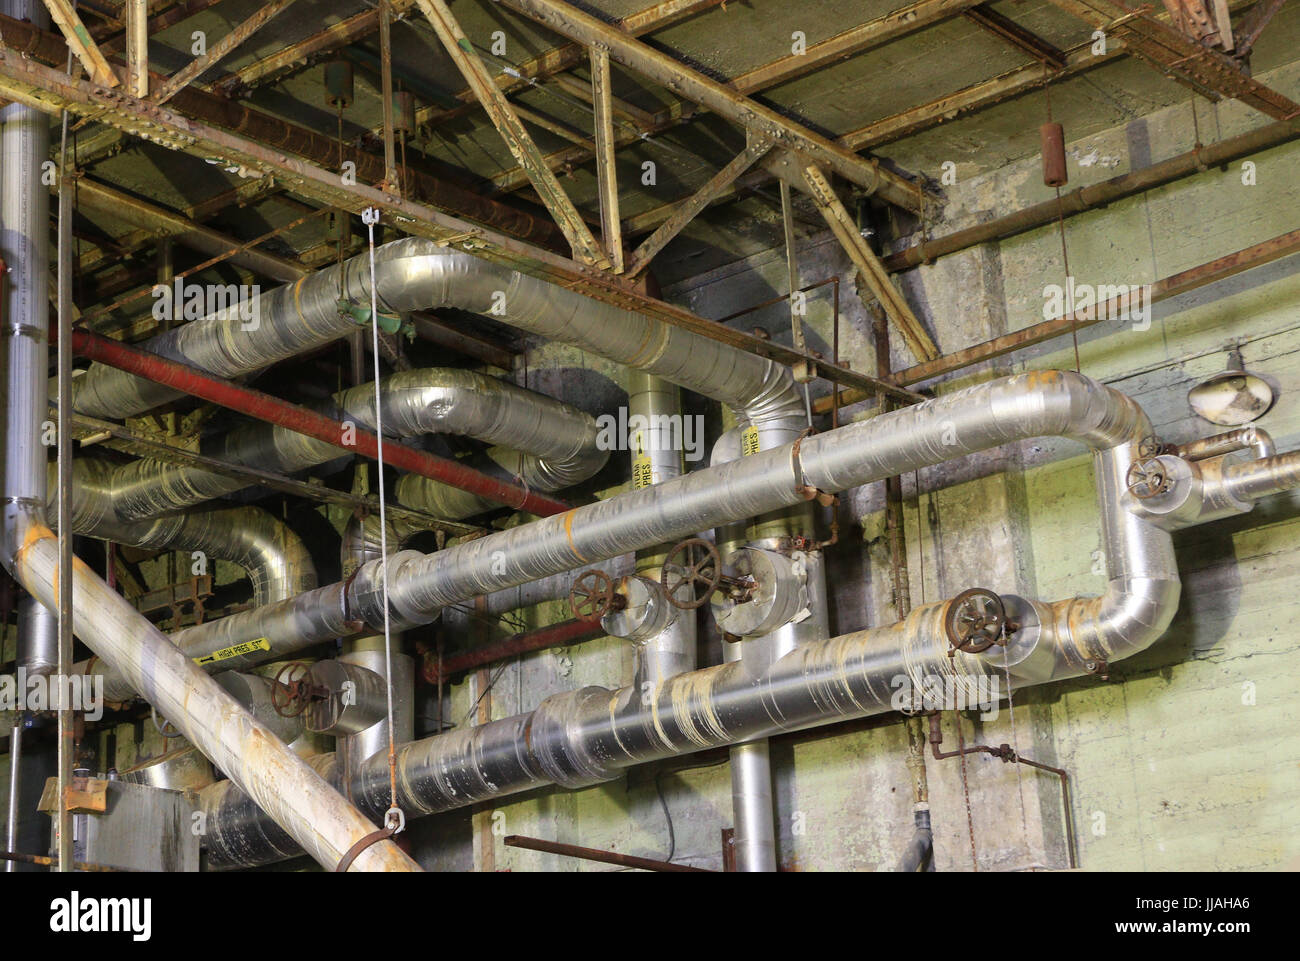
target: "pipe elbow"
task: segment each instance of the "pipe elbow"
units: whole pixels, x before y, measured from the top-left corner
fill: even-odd
[[[1113,578],[1103,596],[1094,598],[1074,598],[1052,604],[1050,634],[1058,658],[1050,679],[1055,680],[1097,672],[1107,664],[1129,657],[1149,647],[1166,632],[1177,610],[1181,589],[1177,577],[1138,577]]]

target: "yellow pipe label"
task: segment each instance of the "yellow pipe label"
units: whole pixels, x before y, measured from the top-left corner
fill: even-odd
[[[248,654],[258,650],[270,653],[271,648],[269,640],[263,637],[221,649],[199,658],[194,658],[195,662],[201,665],[214,663]]]
[[[745,428],[742,432],[741,450],[742,456],[749,456],[758,453],[760,449],[758,429],[754,426],[750,426]]]

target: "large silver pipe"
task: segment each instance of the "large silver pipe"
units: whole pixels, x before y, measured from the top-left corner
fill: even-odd
[[[19,601],[18,608],[16,667],[23,668],[28,676],[53,674],[58,668],[58,633],[57,616],[35,598],[28,596]]]
[[[476,372],[451,369],[421,369],[395,373],[381,382],[382,421],[387,435],[407,438],[432,433],[459,434],[496,445],[487,455],[487,470],[518,476],[532,489],[554,491],[584,481],[602,468],[609,454],[597,446],[597,425],[591,416],[559,401]],[[176,510],[242,489],[247,482],[196,468],[143,459],[116,469],[111,478],[113,509],[120,520],[134,520]],[[208,441],[203,447],[207,455],[231,463],[288,474],[337,459],[338,447],[288,429],[264,423],[252,423]],[[405,475],[395,489],[400,502],[449,518],[465,517],[497,506],[494,502],[417,475]],[[369,429],[376,425],[374,384],[367,384],[339,392],[325,412]]]
[[[394,622],[402,627],[430,622],[444,606],[680,538],[701,530],[803,504],[808,486],[832,493],[1015,441],[1040,436],[1070,437],[1099,450],[1130,445],[1149,433],[1149,421],[1132,400],[1092,379],[1072,372],[1040,371],[996,380],[802,440],[797,452],[794,444],[759,452],[646,489],[630,492],[428,555],[403,550],[389,559],[389,595]],[[273,656],[383,623],[378,560],[362,566],[348,583],[331,585],[278,604],[238,614],[182,631],[174,638],[185,650],[215,649],[258,638],[271,638]]]
[[[396,312],[452,307],[489,316],[554,341],[575,345],[635,369],[644,370],[738,409],[742,424],[764,425],[799,415],[800,403],[788,370],[778,364],[634,312],[595,301],[579,293],[419,238],[406,238],[381,246],[375,253],[376,296],[381,310]],[[245,313],[250,321],[226,310],[152,338],[143,348],[227,379],[246,374],[355,331],[354,320],[338,307],[340,300],[369,307],[370,299],[370,260],[363,254],[253,299]],[[120,417],[150,409],[179,396],[175,391],[94,363],[75,384],[74,408],[90,416]]]
[[[1233,453],[1193,461],[1176,455],[1163,454],[1142,462],[1143,477],[1154,478],[1141,498],[1132,490],[1125,494],[1125,505],[1136,515],[1168,531],[1251,512],[1260,498],[1300,487],[1300,451],[1262,455],[1257,445],[1255,458],[1242,461]]]
[[[757,516],[793,503],[782,491],[796,478],[823,490],[840,490],[1020,439],[1048,435],[1073,438],[1095,448],[1094,464],[1108,579],[1104,595],[1049,603],[1009,598],[1019,628],[1004,654],[948,656],[949,642],[943,625],[949,602],[921,606],[893,626],[800,645],[759,673],[739,660],[672,678],[645,707],[638,689],[585,688],[551,697],[531,713],[414,742],[399,751],[401,803],[408,815],[434,813],[551,784],[577,788],[613,778],[629,766],[683,753],[748,741],[831,721],[891,711],[900,677],[922,691],[930,677],[947,678],[977,696],[980,676],[1000,676],[1005,662],[1017,687],[1083,675],[1147,647],[1164,633],[1178,605],[1179,583],[1170,536],[1121,507],[1134,448],[1151,426],[1133,401],[1087,377],[1067,372],[1037,372],[994,381],[805,440],[801,458],[788,449],[754,455],[574,512],[562,524],[558,548],[548,519],[523,528],[542,555],[531,558],[512,530],[426,558],[394,558],[398,590],[415,581],[441,599],[467,589],[460,578],[479,579],[477,551],[517,547],[508,576],[527,576],[546,564],[571,565],[571,549],[598,556],[604,545],[649,546],[700,527],[720,525],[730,516]],[[211,823],[238,825],[238,837],[261,836],[264,853],[278,850],[253,802],[231,787],[203,796]],[[387,765],[369,762],[352,794],[364,809],[378,814],[387,804]],[[334,761],[322,757],[317,767],[333,777]],[[706,489],[728,507],[717,508],[701,491]],[[238,851],[217,854],[239,864]],[[398,615],[415,611],[399,603]],[[222,846],[220,831],[209,844]]]
[[[5,372],[10,408],[5,415],[10,424],[27,425],[33,412],[34,390],[39,393],[44,388],[22,379],[22,372],[45,362],[49,288],[49,192],[41,182],[41,166],[49,154],[49,117],[28,106],[9,104],[0,109],[0,253],[5,271],[0,337],[10,349]],[[22,496],[44,505],[45,495],[44,445],[39,444],[36,429],[22,438],[11,426],[6,431],[5,524],[7,529],[10,511],[19,507],[9,497]],[[32,598],[20,605],[19,664],[25,647],[42,669],[57,669],[57,618]],[[22,714],[10,731],[10,791],[6,825],[6,850],[16,850],[22,767]],[[0,11],[48,30],[49,16],[40,0],[0,0]],[[25,443],[33,450],[23,462],[10,457],[15,445]],[[18,865],[8,861],[5,872],[15,871]],[[20,472],[11,482],[8,471]]]
[[[683,475],[682,414],[679,389],[659,377],[636,370],[628,370],[628,410],[630,423],[644,423],[644,427],[630,443],[634,489],[663,483]],[[634,644],[635,671],[633,682],[643,690],[647,684],[657,686],[669,678],[695,669],[697,665],[697,619],[693,611],[678,612],[669,625],[650,639]],[[636,574],[658,581],[669,544],[637,552]]]
[[[253,590],[253,603],[259,606],[284,600],[317,587],[315,564],[300,537],[278,518],[257,507],[247,506],[166,516],[137,521],[123,521],[115,514],[114,465],[100,459],[82,458],[75,461],[71,524],[75,533],[117,543],[148,548],[203,552],[205,564],[208,559],[226,560],[246,570]]]
[[[76,604],[70,612],[76,635],[104,660],[120,669],[131,683],[196,746],[321,864],[332,868],[355,843],[373,831],[373,825],[207,675],[132,606],[77,559],[72,574]],[[58,610],[59,542],[44,520],[47,449],[39,442],[41,423],[47,412],[47,276],[43,273],[30,284],[31,308],[18,314],[6,313],[3,325],[7,414],[3,427],[3,523],[0,527],[0,559],[19,583],[51,610]],[[31,201],[43,202],[47,194],[36,173],[47,151],[11,152],[13,117],[6,114],[3,138],[5,167],[0,208],[17,200],[10,194],[25,189]],[[358,870],[420,870],[393,842],[382,842],[367,849],[354,864]],[[36,255],[45,247],[48,222],[43,216],[18,243]],[[4,222],[4,255],[9,257],[21,218]]]

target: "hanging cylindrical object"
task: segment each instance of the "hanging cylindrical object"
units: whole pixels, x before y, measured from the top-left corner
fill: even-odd
[[[332,106],[347,108],[352,104],[354,97],[354,73],[352,64],[344,60],[329,61],[325,66],[325,82],[327,103]]]
[[[416,109],[414,96],[410,91],[398,90],[393,94],[393,113],[394,133],[401,135],[413,135],[416,129]]]
[[[1068,181],[1063,128],[1060,123],[1050,122],[1040,126],[1040,132],[1043,178],[1045,184],[1050,187],[1064,186]]]

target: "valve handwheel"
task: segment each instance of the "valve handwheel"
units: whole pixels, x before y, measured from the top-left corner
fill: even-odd
[[[572,613],[578,619],[588,623],[597,623],[608,613],[616,608],[616,596],[613,582],[606,572],[596,569],[588,569],[577,577],[569,593],[569,601]]]
[[[1002,639],[1006,622],[1005,608],[1002,599],[994,592],[980,588],[973,588],[961,592],[949,603],[944,620],[945,629],[953,649],[972,654],[981,653]]]
[[[310,669],[308,664],[301,662],[291,662],[282,666],[275,676],[270,690],[272,707],[281,717],[296,717],[304,711],[308,704],[309,677]]]
[[[662,566],[660,581],[669,602],[675,607],[682,610],[694,610],[703,606],[723,581],[721,558],[715,546],[704,538],[690,538],[680,542],[671,549]],[[689,584],[691,599],[682,600],[677,597],[679,590]],[[702,585],[705,590],[696,597],[696,588]]]
[[[1129,492],[1136,498],[1140,500],[1150,499],[1168,490],[1170,481],[1164,465],[1159,460],[1154,459],[1134,461],[1130,466],[1126,475],[1126,485]]]

